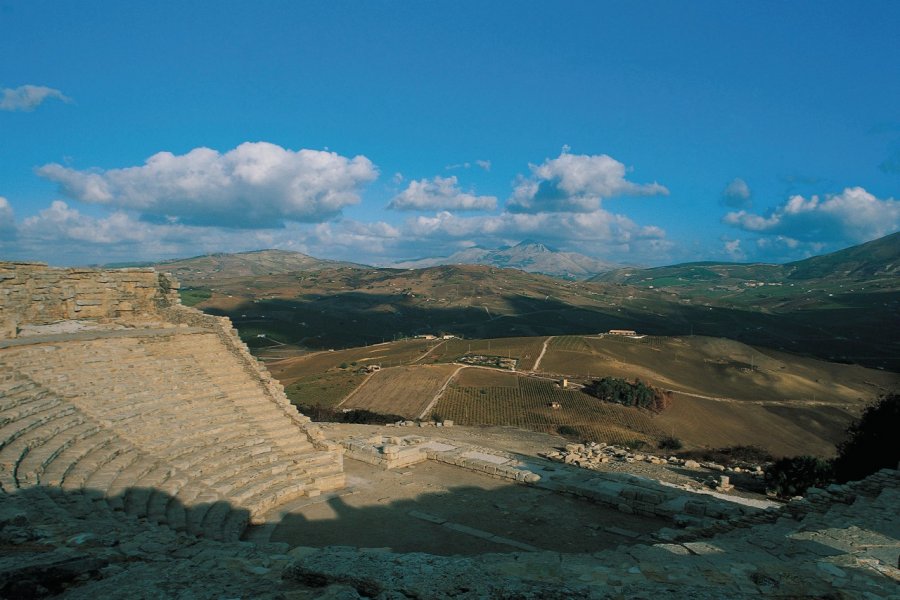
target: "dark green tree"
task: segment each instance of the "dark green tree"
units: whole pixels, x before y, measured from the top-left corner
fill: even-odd
[[[837,481],[842,482],[862,479],[883,468],[897,469],[900,458],[900,394],[893,392],[882,397],[864,411],[860,418],[847,428],[847,438],[837,446],[838,455],[834,462],[834,470]]]

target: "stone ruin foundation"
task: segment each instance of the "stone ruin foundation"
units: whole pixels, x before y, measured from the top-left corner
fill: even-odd
[[[36,263],[0,263],[0,597],[207,598],[232,597],[277,598],[657,598],[786,597],[879,598],[900,597],[900,518],[900,473],[887,469],[860,482],[810,491],[805,499],[768,509],[680,491],[643,478],[604,474],[428,436],[380,436],[331,442],[287,401],[282,388],[247,351],[229,322],[179,305],[176,280],[149,269],[100,270],[52,269]],[[671,527],[613,550],[584,554],[548,552],[506,540],[511,552],[474,557],[403,554],[347,547],[290,547],[283,543],[239,541],[247,528],[292,502],[331,493],[344,487],[343,455],[394,470],[431,460],[633,512],[670,519]],[[442,525],[424,513],[415,518]]]

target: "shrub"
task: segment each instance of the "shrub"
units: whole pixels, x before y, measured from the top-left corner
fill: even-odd
[[[635,407],[642,408],[656,412],[661,412],[671,405],[671,393],[659,389],[637,380],[633,383],[624,379],[609,377],[604,377],[589,383],[584,388],[585,392],[604,401]]]
[[[665,450],[678,450],[682,448],[683,444],[679,438],[672,436],[668,436],[658,441],[658,448]]]
[[[767,487],[779,497],[790,497],[804,494],[809,487],[821,487],[833,481],[833,473],[830,461],[812,456],[799,456],[797,457],[785,457],[775,462],[766,472]]]
[[[561,425],[557,427],[557,434],[564,436],[575,436],[579,433],[576,428],[569,425]]]
[[[851,424],[847,430],[847,438],[837,446],[838,455],[834,462],[834,468],[836,479],[841,482],[862,479],[883,468],[896,468],[900,459],[900,443],[896,440],[900,429],[900,394],[892,393],[884,396],[866,409],[858,420]]]
[[[329,422],[363,424],[377,424],[381,425],[386,424],[393,423],[406,419],[398,415],[377,413],[363,409],[357,409],[348,411],[336,410],[332,408],[323,407],[319,404],[313,405],[301,405],[297,405],[298,410],[315,422]]]

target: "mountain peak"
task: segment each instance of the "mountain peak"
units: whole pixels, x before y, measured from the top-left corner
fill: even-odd
[[[514,246],[514,248],[525,249],[529,249],[534,251],[549,252],[557,252],[559,251],[539,241],[531,239],[525,239]]]

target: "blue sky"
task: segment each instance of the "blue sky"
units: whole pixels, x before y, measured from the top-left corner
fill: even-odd
[[[450,253],[474,245],[493,247],[529,239],[611,261],[654,265],[692,260],[787,261],[852,245],[900,230],[900,3],[894,2],[639,2],[72,2],[0,1],[0,259],[41,260],[60,265],[164,258],[274,247],[373,264]]]

